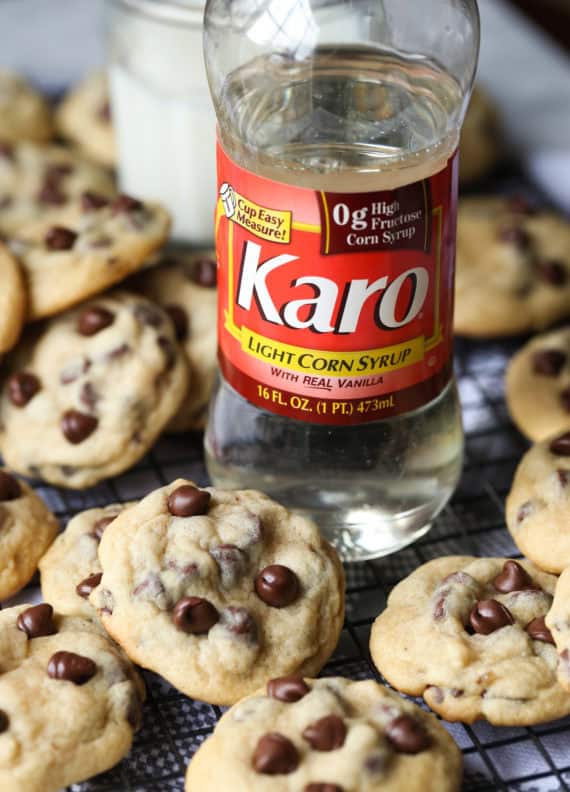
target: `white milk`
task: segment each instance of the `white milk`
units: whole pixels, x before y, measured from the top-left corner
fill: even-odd
[[[127,11],[119,2],[112,5],[109,36],[110,46],[109,70],[113,115],[118,140],[120,189],[143,199],[161,201],[173,214],[173,236],[178,240],[198,245],[211,244],[214,236],[214,213],[216,197],[216,122],[208,88],[202,54],[202,13],[204,2],[197,0],[172,20],[145,13],[146,3],[133,3]],[[143,10],[133,11],[132,5]]]

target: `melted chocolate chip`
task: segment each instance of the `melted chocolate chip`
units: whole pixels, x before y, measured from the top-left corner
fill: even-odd
[[[532,514],[534,510],[534,506],[532,501],[527,501],[521,505],[517,513],[516,519],[519,524],[523,522],[526,518]]]
[[[96,573],[87,577],[76,586],[76,592],[81,598],[87,599],[95,588],[100,584],[102,577],[102,573]]]
[[[114,201],[112,205],[113,214],[125,213],[129,213],[141,210],[144,206],[142,202],[132,197],[125,194],[120,194]]]
[[[469,621],[474,632],[483,635],[488,635],[506,626],[514,624],[514,620],[509,610],[495,599],[478,601],[470,612]]]
[[[4,142],[0,142],[0,157],[9,160],[13,160],[14,156],[14,148],[11,144]]]
[[[534,584],[531,577],[520,564],[513,560],[509,560],[504,563],[502,571],[493,581],[494,588],[501,593],[510,593],[515,591],[532,590],[537,590],[538,587]]]
[[[185,597],[176,603],[173,612],[173,620],[177,628],[187,633],[199,635],[208,633],[211,628],[218,622],[219,618],[218,612],[214,606],[206,600],[199,597]]]
[[[120,359],[131,353],[132,350],[129,344],[124,343],[119,346],[111,350],[106,354],[105,359],[109,361],[112,361]]]
[[[556,472],[561,487],[566,488],[570,483],[570,470],[566,470],[558,469]]]
[[[9,727],[10,722],[8,717],[6,713],[4,711],[0,710],[0,734],[1,734],[7,731]]]
[[[514,226],[508,225],[500,229],[498,233],[498,239],[502,242],[512,244],[520,250],[525,251],[530,248],[532,241],[529,233],[519,226]]]
[[[418,721],[412,717],[404,714],[396,718],[387,725],[386,730],[386,736],[391,745],[398,753],[416,754],[425,750],[430,746],[431,742],[429,735]]]
[[[322,718],[307,726],[303,732],[303,737],[311,746],[314,750],[327,752],[341,748],[344,744],[347,732],[346,726],[343,720],[337,715],[333,714]]]
[[[282,565],[270,565],[261,571],[258,575],[255,581],[255,589],[257,594],[263,602],[272,607],[280,608],[288,606],[296,600],[299,594],[300,587],[298,579],[295,573],[287,567]]]
[[[112,119],[112,115],[110,102],[106,99],[100,107],[97,112],[97,116],[100,121],[107,123],[111,123]]]
[[[182,341],[187,340],[189,333],[189,324],[187,312],[183,307],[177,304],[168,304],[165,308],[173,323],[177,340]]]
[[[222,611],[220,620],[224,627],[229,630],[232,634],[245,638],[254,643],[257,639],[257,626],[251,613],[245,608],[233,606],[229,606]]]
[[[52,164],[47,166],[45,173],[45,180],[58,185],[67,175],[68,177],[74,170],[73,165],[66,163],[61,163],[57,164]]]
[[[267,695],[277,700],[289,703],[297,702],[310,692],[310,688],[301,676],[286,676],[270,680],[267,685]]]
[[[561,405],[565,412],[570,413],[570,386],[561,391],[559,395],[559,400]]]
[[[37,196],[37,199],[39,203],[55,206],[59,206],[64,205],[67,201],[67,197],[58,184],[47,179],[42,186]]]
[[[70,229],[60,226],[54,226],[49,230],[45,236],[44,241],[46,248],[50,251],[67,251],[72,249],[77,238],[77,234]]]
[[[537,264],[538,273],[541,279],[546,283],[552,286],[561,286],[567,283],[568,277],[567,271],[563,263],[559,261],[551,260],[549,261],[542,261]]]
[[[545,623],[545,617],[541,616],[534,619],[527,625],[525,629],[528,635],[534,640],[535,640],[555,645],[555,643],[552,635]]]
[[[171,371],[175,366],[177,358],[177,351],[173,342],[168,338],[164,336],[160,336],[157,340],[158,345],[164,354],[166,363],[165,364],[166,371]]]
[[[304,787],[304,792],[344,792],[343,787],[335,784],[323,782],[316,783],[310,783]]]
[[[193,263],[190,275],[191,279],[200,286],[207,288],[214,288],[217,284],[217,265],[215,260],[209,259],[201,259]]]
[[[550,444],[549,448],[551,453],[555,455],[562,456],[570,456],[570,432],[566,432],[566,433],[553,440]]]
[[[169,496],[167,502],[167,506],[171,515],[181,517],[189,517],[207,514],[211,498],[210,493],[204,490],[199,489],[191,485],[182,485],[173,491]]]
[[[253,756],[252,763],[255,770],[260,774],[273,775],[289,774],[295,771],[299,764],[299,756],[297,750],[292,742],[284,736],[278,733],[269,733],[262,737],[258,742]]]
[[[45,602],[22,611],[18,617],[17,622],[18,629],[25,633],[29,639],[56,634],[57,630],[53,620],[53,607]]]
[[[41,388],[41,384],[39,379],[35,375],[28,372],[20,372],[11,376],[8,381],[7,387],[9,400],[15,407],[24,407],[38,393]]]
[[[94,417],[72,409],[65,412],[62,417],[61,422],[61,429],[64,436],[69,442],[75,445],[79,444],[86,440],[96,429],[98,425],[98,420]]]
[[[93,336],[109,326],[114,322],[115,316],[112,312],[101,306],[89,306],[80,313],[77,322],[77,331],[84,336]]]
[[[79,394],[79,398],[83,405],[89,409],[93,411],[100,399],[100,395],[94,385],[90,382],[85,382],[82,386]]]
[[[222,585],[225,588],[232,588],[246,571],[246,558],[240,549],[234,545],[228,545],[219,546],[211,549],[210,553],[215,560],[218,566]]]
[[[100,541],[107,526],[116,519],[116,515],[101,518],[94,523],[92,534],[96,539]]]
[[[148,303],[137,303],[133,310],[135,318],[142,324],[148,326],[156,328],[160,327],[163,323],[163,313],[155,306]]]
[[[70,384],[76,381],[91,368],[91,362],[88,358],[83,358],[75,361],[73,361],[64,367],[60,374],[60,382],[63,384]]]
[[[515,214],[522,214],[528,216],[536,215],[536,207],[532,204],[529,201],[526,197],[518,195],[510,197],[508,201],[508,210]]]
[[[19,498],[22,492],[20,484],[17,479],[8,473],[0,470],[0,502],[12,501]]]
[[[59,651],[52,656],[48,664],[48,676],[53,679],[69,681],[77,685],[82,685],[89,681],[96,673],[97,669],[96,664],[89,658],[71,652],[63,651]]]
[[[86,191],[81,194],[81,208],[83,212],[94,211],[109,205],[109,200],[105,197],[92,191]]]
[[[534,353],[533,358],[533,370],[535,373],[543,376],[554,377],[558,376],[566,362],[567,356],[563,351],[555,349],[542,349]]]

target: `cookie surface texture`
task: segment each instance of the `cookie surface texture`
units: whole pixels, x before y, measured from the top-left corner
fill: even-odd
[[[23,77],[8,70],[0,69],[0,143],[10,143],[26,140],[40,142],[48,141],[53,133],[53,127],[50,108],[45,98],[29,84]]]
[[[26,311],[26,293],[24,279],[19,264],[6,247],[0,242],[0,355],[11,349],[16,343],[20,335]]]
[[[107,167],[114,167],[116,163],[116,150],[114,130],[112,124],[109,93],[106,75],[102,72],[94,72],[85,78],[66,95],[56,111],[56,122],[58,130],[63,137],[79,147],[85,155]]]

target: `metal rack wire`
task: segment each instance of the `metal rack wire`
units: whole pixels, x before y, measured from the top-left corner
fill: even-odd
[[[423,540],[386,559],[358,565],[347,565],[347,619],[337,651],[323,672],[357,678],[379,678],[367,653],[370,627],[394,584],[423,562],[440,555],[455,554],[514,556],[519,555],[504,525],[503,505],[516,465],[527,445],[510,423],[503,398],[503,376],[506,363],[516,347],[514,343],[477,343],[458,340],[456,362],[467,440],[466,463],[461,483],[452,501]],[[221,714],[220,708],[188,699],[155,675],[145,672],[148,694],[143,726],[128,757],[111,771],[70,789],[74,792],[184,792],[184,771],[201,742],[210,734]],[[570,789],[570,719],[530,728],[497,729],[482,721],[470,727],[451,723],[447,727],[465,754],[464,791],[551,792]],[[79,494],[38,484],[38,490],[64,523],[78,510],[139,497],[180,475],[206,484],[199,434],[176,438],[164,438],[137,467],[120,477]],[[20,602],[31,598],[36,592],[28,590],[17,597]]]

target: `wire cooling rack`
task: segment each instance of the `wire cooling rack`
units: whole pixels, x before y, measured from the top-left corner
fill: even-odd
[[[322,674],[379,679],[368,653],[369,632],[373,620],[384,607],[390,589],[417,566],[434,557],[451,554],[519,556],[504,525],[503,507],[516,465],[527,445],[511,424],[504,404],[503,383],[505,366],[517,343],[476,343],[458,339],[456,347],[456,365],[467,441],[466,462],[461,483],[452,501],[436,521],[430,533],[419,542],[390,557],[374,562],[347,565],[347,618],[339,646]],[[111,771],[71,788],[74,792],[184,792],[184,772],[195,751],[213,729],[222,712],[221,708],[188,699],[154,674],[145,672],[148,694],[142,729],[137,736],[129,756]],[[570,719],[530,728],[497,729],[482,721],[471,727],[458,724],[445,724],[465,755],[464,791],[503,790],[510,792],[556,792],[570,789]],[[203,463],[200,435],[163,438],[137,467],[120,477],[81,493],[39,485],[37,489],[64,524],[77,511],[114,502],[138,498],[181,475],[202,484],[208,483]],[[15,601],[23,602],[36,597],[37,590],[24,590]]]

